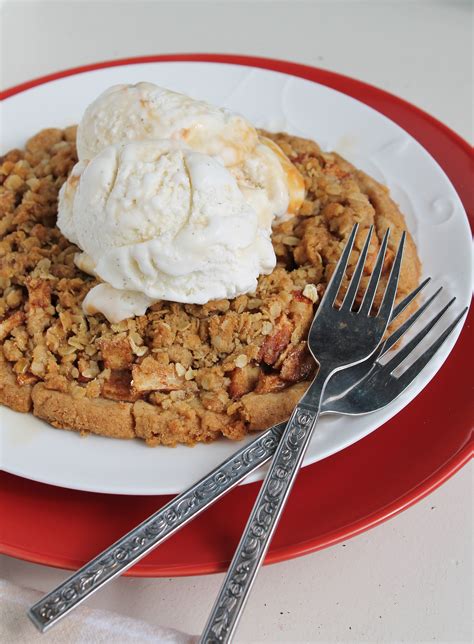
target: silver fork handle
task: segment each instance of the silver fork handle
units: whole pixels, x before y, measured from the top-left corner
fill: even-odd
[[[316,395],[311,406],[302,402],[298,404],[289,420],[284,434],[277,448],[270,468],[265,478],[249,519],[200,640],[201,643],[211,644],[230,641],[268,548],[273,534],[300,467],[319,415],[320,398]],[[319,385],[319,395],[323,386]]]
[[[175,498],[72,575],[60,585],[33,605],[28,612],[30,618],[40,631],[44,632],[55,624],[91,595],[135,564],[155,548],[225,494],[255,470],[269,460],[274,453],[286,426],[286,421],[271,428],[223,462],[189,489]]]

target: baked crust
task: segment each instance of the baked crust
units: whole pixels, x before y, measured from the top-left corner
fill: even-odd
[[[27,385],[22,386],[18,384],[15,376],[10,366],[0,353],[0,403],[16,411],[25,413],[30,411],[32,406],[31,395],[32,386]]]
[[[369,251],[367,273],[362,280],[363,289],[387,226],[392,229],[381,283],[386,280],[405,221],[387,189],[336,154],[322,152],[314,142],[284,134],[265,134],[277,142],[304,177],[307,194],[299,214],[275,226],[272,237],[278,263],[271,275],[260,277],[256,294],[210,302],[204,306],[158,302],[145,315],[112,325],[101,315],[85,316],[80,304],[97,281],[79,270],[73,262],[77,248],[62,236],[56,225],[58,191],[76,161],[75,128],[43,130],[27,142],[25,150],[12,150],[0,160],[0,402],[18,411],[32,412],[55,427],[121,438],[141,437],[148,445],[210,442],[222,436],[235,440],[287,418],[306,388],[316,368],[304,342],[311,319],[355,221],[360,226],[343,287],[352,273],[369,226],[373,224],[376,232]],[[414,242],[408,234],[397,299],[401,299],[418,284],[421,266]]]
[[[288,419],[294,408],[307,389],[310,383],[306,381],[303,381],[279,392],[274,392],[259,394],[252,392],[247,394],[242,397],[243,415],[248,425],[249,431],[262,430]]]
[[[103,398],[89,399],[49,389],[42,383],[38,383],[32,389],[33,412],[36,416],[45,420],[55,427],[62,429],[69,429],[85,433],[91,432],[97,434],[117,438],[134,438],[135,434],[132,413],[132,404],[127,402],[111,401]]]

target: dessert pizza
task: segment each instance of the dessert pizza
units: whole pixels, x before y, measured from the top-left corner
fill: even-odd
[[[213,441],[222,436],[235,440],[287,418],[312,379],[316,366],[305,345],[309,325],[351,229],[356,221],[360,226],[345,279],[349,278],[370,225],[374,228],[362,289],[388,226],[392,230],[381,282],[386,280],[405,221],[386,188],[336,154],[323,152],[315,142],[285,134],[259,133],[270,150],[272,145],[304,182],[304,198],[296,211],[273,221],[271,240],[275,265],[256,275],[256,285],[244,292],[234,289],[229,296],[198,303],[147,296],[143,310],[113,317],[93,299],[88,308],[83,303],[94,288],[105,300],[103,276],[79,259],[86,244],[57,227],[59,190],[66,180],[79,181],[72,171],[77,161],[75,127],[64,129],[46,129],[33,136],[22,150],[12,150],[0,158],[0,402],[17,411],[35,414],[55,427],[119,438],[141,438],[149,445],[173,445]],[[408,235],[398,294],[399,301],[419,283],[420,264],[412,237]]]

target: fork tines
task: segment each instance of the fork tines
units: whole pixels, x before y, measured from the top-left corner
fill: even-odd
[[[419,318],[434,301],[442,291],[444,287],[441,287],[427,300],[404,322],[388,337],[383,346],[382,352],[388,351],[391,347],[395,345],[398,341]],[[429,277],[425,282],[400,303],[405,303],[408,299],[412,301],[421,288],[430,281]],[[391,317],[394,319],[395,315]],[[406,303],[404,309],[407,305]]]
[[[413,380],[429,362],[456,327],[467,312],[468,308],[467,306],[458,315],[455,319],[438,337],[428,348],[422,355],[417,358],[413,364],[400,375],[398,379],[402,385],[409,385]]]
[[[444,315],[457,298],[454,297],[439,311],[431,319],[419,332],[388,361],[382,367],[393,375],[393,371],[405,361]],[[437,339],[415,362],[407,371],[418,365],[418,370],[422,369],[450,334],[467,311],[467,306]],[[440,288],[431,298],[400,327],[400,329],[390,336],[389,341],[394,335],[398,335],[393,342],[391,341],[390,346],[392,346],[401,336],[419,317],[439,294],[441,290]],[[391,347],[385,345],[383,353]],[[401,329],[402,333],[398,333]],[[408,372],[404,372],[403,376]]]
[[[382,301],[377,314],[388,320],[391,316],[400,273],[406,236],[405,230],[401,236],[397,251],[387,283]],[[391,229],[387,229],[384,235],[368,285],[357,313],[364,315],[370,314],[382,273]],[[323,303],[333,306],[343,279],[358,230],[358,223],[353,228],[323,297]],[[350,281],[341,306],[341,310],[351,310],[353,306],[360,284],[365,265],[374,227],[370,226],[366,239]],[[413,298],[425,286],[424,282],[414,294]],[[402,311],[398,310],[397,315]]]

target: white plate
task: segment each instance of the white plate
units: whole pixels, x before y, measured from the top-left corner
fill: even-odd
[[[387,118],[360,102],[319,84],[272,71],[225,64],[189,62],[126,65],[83,73],[46,83],[10,97],[3,103],[1,151],[23,146],[26,139],[44,127],[63,127],[78,122],[84,109],[99,93],[112,84],[150,81],[241,112],[258,126],[273,130],[282,130],[316,140],[324,149],[335,150],[388,186],[406,216],[408,227],[415,238],[423,264],[423,274],[432,276],[434,285],[442,284],[450,296],[458,296],[458,309],[469,303],[471,294],[471,236],[463,206],[448,178],[430,155],[407,133]],[[73,432],[59,431],[30,415],[23,415],[1,407],[1,465],[6,471],[39,481],[70,488],[98,492],[147,495],[178,493],[234,452],[243,444],[224,440],[208,445],[170,449],[165,447],[148,448],[140,441],[123,441],[93,436],[82,438]],[[459,333],[458,328],[435,360],[403,396],[382,411],[360,418],[328,417],[322,418],[303,464],[309,465],[350,445],[375,430],[411,401],[428,383],[446,359]],[[261,471],[246,481],[263,478]]]

